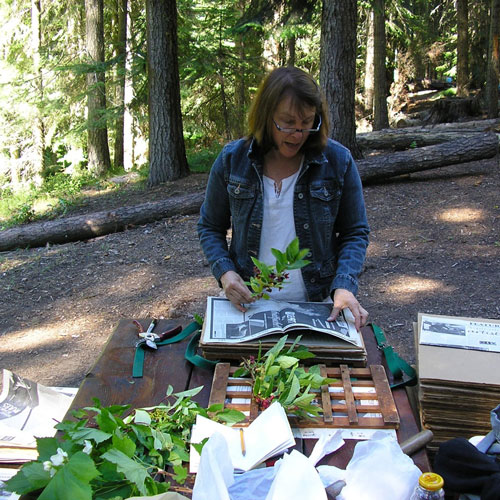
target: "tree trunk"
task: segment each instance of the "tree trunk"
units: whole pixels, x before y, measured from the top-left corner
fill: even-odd
[[[128,0],[118,0],[117,5],[117,28],[115,48],[115,54],[118,59],[117,70],[116,106],[121,111],[115,123],[114,167],[124,167],[124,117],[126,62],[127,55],[126,50],[127,24],[127,20]]]
[[[373,121],[373,130],[381,130],[389,127],[387,104],[386,67],[385,16],[385,0],[373,0],[374,20],[374,86],[373,109],[374,118]]]
[[[488,133],[464,138],[433,146],[413,149],[407,151],[380,156],[358,161],[357,164],[361,179],[365,183],[372,181],[381,180],[398,175],[472,161],[493,157],[497,154],[499,142],[497,135],[493,133]]]
[[[469,73],[468,61],[469,55],[468,17],[468,0],[457,0],[457,97],[465,97],[468,95]]]
[[[107,128],[105,121],[106,102],[105,83],[105,73],[101,70],[87,73],[87,88],[88,96],[87,100],[88,114],[88,170],[95,175],[100,176],[110,169],[110,159]],[[104,40],[103,0],[85,0],[86,20],[86,40],[88,56],[91,64],[97,65],[105,61]]]
[[[324,0],[322,10],[320,62],[320,83],[325,94],[328,105],[331,129],[330,136],[348,148],[356,159],[361,156],[361,152],[356,143],[355,100],[356,66],[356,52],[357,4],[356,0]]]
[[[150,168],[148,182],[148,186],[155,186],[161,183],[177,179],[189,174],[184,145],[180,98],[180,89],[178,63],[177,24],[177,13],[175,0],[146,0],[148,58],[149,112],[149,158]]]
[[[373,118],[374,81],[374,16],[373,9],[369,9],[367,16],[367,22],[368,25],[367,30],[366,53],[364,87],[364,104],[366,109]]]
[[[157,202],[150,202],[135,206],[124,207],[110,211],[106,211],[37,223],[11,228],[0,232],[0,251],[19,248],[42,246],[48,243],[64,243],[83,240],[127,229],[127,227],[149,223],[160,219],[177,215],[194,214],[198,213],[204,198],[204,193],[194,193]]]
[[[500,28],[499,24],[500,20],[500,0],[491,0],[490,21],[489,49],[488,58],[488,67],[486,91],[486,97],[488,114],[488,118],[494,118],[498,117],[498,96],[499,74],[499,38]]]
[[[44,94],[42,69],[40,64],[41,30],[41,5],[40,0],[32,0],[31,13],[32,27],[31,25],[32,35],[33,71],[35,75],[35,83],[37,94],[37,102],[43,102],[43,92]],[[28,181],[32,181],[35,185],[40,186],[42,183],[42,177],[45,167],[45,131],[42,112],[39,107],[35,112],[35,121],[33,129],[33,140],[35,152],[32,170],[29,174]]]

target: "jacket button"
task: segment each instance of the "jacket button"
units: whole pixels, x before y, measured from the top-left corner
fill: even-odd
[[[310,250],[307,254],[307,257],[312,257],[312,253]]]
[[[315,283],[316,282],[315,278],[311,278],[310,281],[311,283]]]
[[[308,228],[309,230],[309,224],[307,223],[306,222],[303,226],[303,228],[307,230]]]
[[[303,199],[304,196],[303,193],[299,193],[298,195],[298,199]]]

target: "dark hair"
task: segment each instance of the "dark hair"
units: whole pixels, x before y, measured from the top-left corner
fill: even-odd
[[[254,137],[264,154],[275,145],[272,138],[273,122],[273,115],[280,101],[287,96],[291,96],[293,104],[297,106],[299,112],[305,106],[315,107],[317,113],[321,118],[321,126],[318,132],[310,134],[303,148],[317,152],[322,151],[326,145],[328,134],[328,114],[325,100],[319,87],[313,78],[306,72],[296,67],[289,66],[276,68],[267,75],[260,85],[251,105],[248,116],[249,137]]]

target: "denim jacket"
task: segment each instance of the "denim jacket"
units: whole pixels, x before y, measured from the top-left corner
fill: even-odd
[[[301,269],[309,301],[321,301],[338,288],[346,289],[356,294],[358,286],[357,278],[362,269],[365,258],[369,232],[360,178],[355,164],[349,151],[337,142],[329,139],[325,150],[320,154],[305,154],[304,162],[295,186],[293,207],[296,233],[301,247],[310,249],[307,259],[312,263]],[[234,270],[245,280],[252,276],[254,267],[251,256],[258,258],[259,247],[263,217],[263,158],[255,141],[240,139],[226,145],[216,160],[211,170],[198,224],[198,233],[203,251],[217,280],[227,271]],[[229,249],[227,241],[227,232],[231,227],[232,233]]]

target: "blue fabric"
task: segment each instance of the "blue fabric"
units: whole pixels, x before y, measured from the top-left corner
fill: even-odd
[[[309,301],[321,301],[338,288],[346,289],[356,294],[358,287],[357,279],[365,260],[369,230],[359,174],[350,152],[337,142],[330,140],[322,154],[306,154],[303,167],[296,184],[294,195],[294,220],[300,248],[310,248],[310,253],[307,258],[313,262],[301,270],[304,279]],[[217,281],[228,270],[237,271],[245,281],[253,274],[253,265],[250,256],[258,257],[263,213],[263,159],[255,141],[241,139],[226,145],[216,160],[210,173],[205,200],[201,208],[198,230],[201,245]],[[228,249],[226,234],[232,228],[231,242]]]

